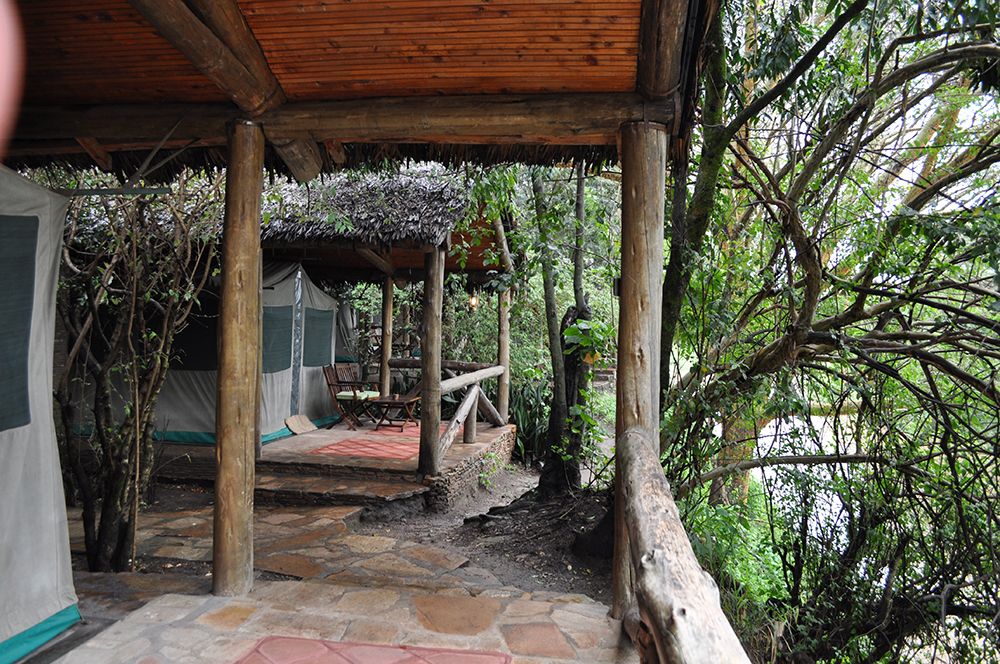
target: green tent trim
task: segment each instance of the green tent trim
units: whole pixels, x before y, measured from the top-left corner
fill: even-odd
[[[77,605],[73,604],[30,628],[0,643],[0,664],[10,664],[39,648],[79,621],[81,617]]]

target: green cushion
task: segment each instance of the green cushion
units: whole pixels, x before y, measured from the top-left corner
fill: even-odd
[[[375,391],[359,391],[356,393],[352,391],[344,391],[339,393],[335,396],[340,400],[353,400],[356,398],[360,400],[365,400],[379,397],[381,392]]]

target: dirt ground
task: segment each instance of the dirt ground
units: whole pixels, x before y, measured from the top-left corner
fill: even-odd
[[[559,500],[537,502],[527,493],[537,485],[537,473],[519,466],[510,466],[491,475],[486,486],[480,484],[458,500],[445,512],[428,512],[415,509],[390,509],[365,514],[355,528],[358,534],[376,534],[430,545],[459,553],[470,559],[474,565],[491,571],[502,583],[532,592],[542,590],[583,594],[605,603],[611,602],[611,566],[609,558],[576,555],[572,550],[577,534],[592,529],[611,505],[607,495],[586,490]],[[210,487],[172,485],[157,485],[152,501],[144,508],[158,513],[204,508],[212,504],[214,496]],[[137,560],[139,570],[157,573],[203,575],[210,570],[210,564],[161,559]],[[80,567],[85,562],[81,559],[73,561]]]
[[[432,545],[461,553],[475,565],[489,570],[505,584],[531,591],[544,590],[582,594],[606,603],[611,601],[611,560],[596,556],[580,556],[571,551],[577,534],[590,530],[598,523],[610,504],[606,494],[584,490],[577,495],[539,503],[525,494],[537,485],[537,473],[516,466],[499,472],[490,478],[490,486],[479,486],[443,513],[373,514],[366,516],[358,527],[359,534],[378,534]]]

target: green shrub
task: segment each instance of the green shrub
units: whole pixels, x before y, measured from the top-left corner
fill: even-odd
[[[510,415],[517,428],[517,435],[515,453],[526,466],[540,461],[544,453],[551,399],[551,391],[546,383],[534,383],[524,382],[511,385]]]

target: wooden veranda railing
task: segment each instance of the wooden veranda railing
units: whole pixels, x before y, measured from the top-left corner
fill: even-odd
[[[496,426],[504,426],[506,423],[495,406],[491,403],[479,385],[484,380],[502,375],[505,371],[504,366],[446,360],[441,360],[442,373],[449,377],[440,382],[439,395],[443,396],[466,388],[466,392],[454,416],[440,436],[438,444],[438,455],[443,456],[454,442],[460,429],[464,423],[463,443],[474,443],[476,436],[476,411],[482,412],[486,420]],[[422,369],[421,360],[413,358],[391,358],[388,363],[389,367],[399,369]],[[469,373],[456,374],[456,370]]]
[[[454,416],[442,434],[439,442],[441,455],[445,453],[454,441],[460,428],[465,424],[463,439],[465,443],[475,442],[476,434],[476,404],[496,426],[504,426],[499,414],[480,388],[479,383],[483,380],[501,375],[505,371],[503,366],[490,366],[490,367],[469,373],[452,377],[442,381],[440,388],[442,396],[464,388],[468,388]]]

